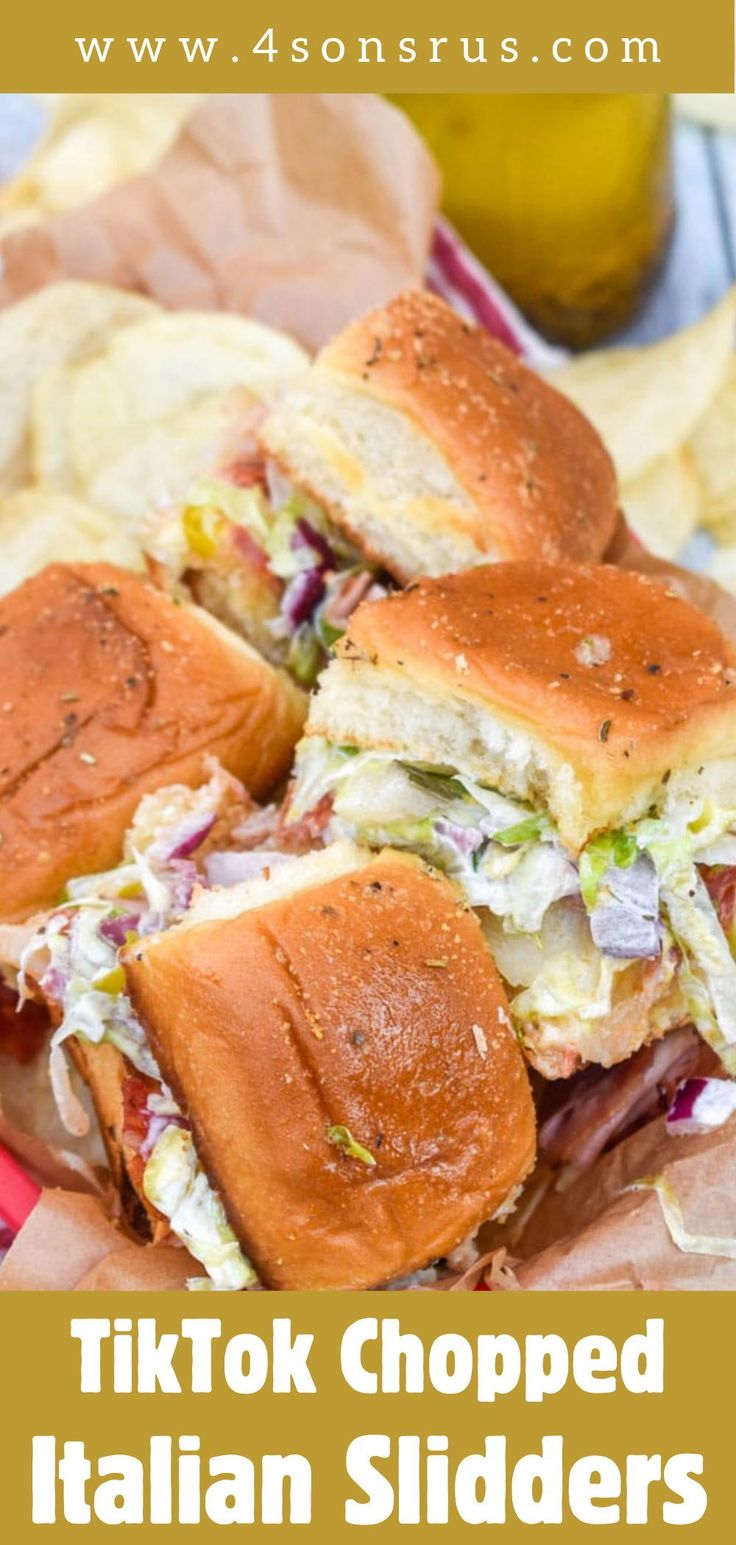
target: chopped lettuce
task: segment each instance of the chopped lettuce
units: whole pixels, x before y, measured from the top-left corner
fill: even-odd
[[[529,814],[522,805],[492,790],[444,772],[436,774],[388,758],[379,753],[363,753],[334,767],[334,829],[374,847],[389,844],[414,850],[458,881],[472,905],[487,907],[509,920],[510,926],[534,932],[538,929],[545,911],[554,901],[578,891],[576,868],[556,840],[553,825],[545,813]]]
[[[548,816],[542,813],[530,816],[517,823],[494,834],[494,840],[505,847],[518,846],[530,841],[537,841],[548,831],[553,828]]]
[[[632,833],[624,830],[614,830],[597,835],[585,847],[580,854],[579,865],[581,895],[587,908],[590,912],[595,906],[599,886],[607,870],[613,865],[620,868],[627,868],[634,863],[639,850],[636,838]]]
[[[512,1003],[513,1016],[520,1021],[559,1021],[563,1024],[573,1018],[587,1022],[607,1018],[611,1011],[616,979],[624,967],[622,963],[595,952],[584,956],[573,953],[553,954],[548,961],[539,960],[539,968],[532,984],[515,997]]]
[[[161,1133],[147,1162],[143,1178],[143,1189],[148,1200],[168,1220],[172,1231],[193,1257],[204,1265],[214,1286],[220,1289],[234,1291],[252,1287],[258,1280],[252,1265],[243,1254],[226,1217],[221,1201],[211,1187],[197,1157],[191,1132],[171,1124]]]
[[[721,1036],[730,1044],[736,1043],[736,965],[707,890],[694,864],[669,865],[662,880],[662,898],[673,935],[689,959],[691,972],[704,982]]]
[[[23,992],[30,976],[60,1011],[60,1021],[51,1041],[51,1076],[62,1115],[67,1114],[73,1130],[80,1130],[83,1119],[64,1065],[63,1043],[75,1034],[95,1045],[105,1041],[117,1047],[140,1072],[157,1079],[158,1067],[125,990],[124,974],[119,961],[119,949],[132,938],[160,930],[182,916],[190,902],[196,872],[190,859],[176,856],[193,850],[225,808],[240,806],[242,794],[234,779],[213,762],[208,783],[195,790],[178,784],[143,797],[125,843],[127,860],[115,869],[69,882],[67,900],[51,912],[25,947],[21,962],[20,986]]]
[[[517,1019],[565,1022],[610,1014],[614,978],[634,960],[658,960],[662,1001],[676,989],[693,1004],[693,1021],[729,1066],[736,1063],[736,963],[696,864],[736,859],[736,809],[731,803],[734,774],[731,762],[701,776],[687,772],[664,785],[658,807],[628,827],[600,833],[588,842],[577,860],[563,848],[550,817],[452,768],[402,763],[392,752],[339,746],[311,737],[299,751],[297,784],[289,815],[295,820],[330,793],[334,809],[327,836],[344,836],[371,846],[389,844],[414,850],[455,879],[473,906],[488,909],[509,937],[531,935],[542,953],[542,927],[559,902],[581,895],[586,911],[583,916],[594,959],[569,957],[541,962],[513,1005]]]
[[[260,545],[265,547],[269,530],[267,501],[258,486],[243,488],[221,479],[201,479],[191,490],[182,514],[182,526],[191,550],[198,556],[208,558],[213,557],[228,524],[244,528]]]
[[[504,873],[499,872],[504,860],[510,858],[509,850],[498,849],[494,842],[489,843],[478,864],[475,878],[468,877],[463,887],[472,905],[487,907],[504,920],[505,925],[521,932],[538,934],[547,911],[555,902],[578,893],[578,879],[575,866],[559,845],[553,846],[533,841],[521,849],[512,849],[517,862]]]
[[[709,1256],[736,1260],[736,1236],[714,1236],[697,1233],[687,1227],[679,1199],[666,1175],[645,1176],[626,1187],[629,1192],[652,1190],[657,1195],[663,1219],[674,1245],[683,1253]]]

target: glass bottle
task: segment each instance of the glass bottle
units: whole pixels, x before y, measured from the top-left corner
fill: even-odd
[[[574,347],[584,347],[625,325],[640,302],[667,248],[673,217],[670,171],[670,108],[667,96],[650,94],[411,95],[391,98],[409,114],[432,149],[444,176],[444,211],[482,261],[546,337]]]

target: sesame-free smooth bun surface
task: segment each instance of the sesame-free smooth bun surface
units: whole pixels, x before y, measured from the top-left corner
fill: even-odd
[[[383,744],[426,759],[418,708],[409,731],[402,730],[410,700],[424,702],[426,726],[431,725],[433,706],[456,724],[459,749],[464,724],[466,749],[477,774],[508,781],[525,765],[529,788],[517,782],[513,790],[534,797],[534,777],[557,780],[558,817],[575,843],[591,825],[607,824],[641,788],[681,765],[696,765],[712,757],[736,755],[736,656],[717,626],[659,580],[610,567],[513,563],[487,566],[443,579],[421,581],[383,601],[365,604],[355,613],[310,712],[310,730],[346,742],[354,728],[358,744]],[[392,699],[380,725],[371,718],[371,701]],[[366,731],[348,721],[350,699],[359,702]],[[439,748],[439,717],[434,718],[435,743]]]
[[[353,1288],[377,1285],[420,1267],[455,1247],[503,1203],[534,1162],[534,1116],[527,1074],[509,1023],[504,992],[477,922],[452,885],[412,857],[385,853],[357,870],[228,919],[172,931],[126,952],[128,985],[166,1080],[192,1121],[198,1152],[236,1231],[266,1284],[282,1288]],[[329,1138],[346,1130],[369,1158],[355,1157]]]
[[[616,479],[610,459],[594,427],[570,402],[484,330],[465,321],[442,300],[418,289],[398,296],[383,309],[355,321],[321,351],[318,368],[354,378],[364,391],[406,414],[440,449],[473,501],[475,514],[467,524],[478,552],[502,557],[597,559],[613,535],[617,514]]]
[[[285,775],[302,717],[301,695],[254,653],[194,610],[180,607],[138,577],[109,565],[56,565],[47,568],[0,601],[0,920],[18,920],[55,901],[70,877],[107,868],[120,858],[124,832],[143,793],[171,782],[201,783],[207,775],[205,757],[213,754],[257,796],[263,794]]]

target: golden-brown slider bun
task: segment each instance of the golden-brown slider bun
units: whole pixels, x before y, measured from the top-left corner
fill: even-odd
[[[145,1197],[142,1184],[145,1162],[128,1126],[133,1089],[129,1087],[132,1083],[140,1087],[142,1093],[156,1090],[155,1084],[138,1074],[119,1050],[108,1042],[92,1043],[82,1038],[70,1037],[66,1044],[76,1067],[89,1089],[105,1147],[114,1184],[119,1194],[126,1219],[136,1231],[155,1240],[166,1237],[169,1231],[168,1224]]]
[[[443,574],[488,560],[530,558],[590,560],[600,558],[612,537],[617,517],[617,492],[613,465],[596,431],[577,408],[482,329],[470,325],[440,299],[425,292],[410,291],[350,325],[322,350],[313,366],[270,412],[262,431],[262,446],[298,486],[308,491],[361,548],[403,583],[420,574]]]
[[[69,877],[104,870],[120,859],[125,830],[143,793],[177,781],[197,785],[207,778],[205,757],[211,753],[256,796],[263,795],[286,774],[304,714],[304,698],[290,682],[232,634],[196,608],[180,606],[135,575],[107,564],[50,566],[0,601],[0,919],[13,922],[57,901]]]
[[[125,960],[129,990],[165,1080],[191,1121],[198,1153],[241,1243],[266,1285],[286,1289],[363,1288],[393,1280],[452,1250],[505,1202],[533,1165],[535,1141],[533,1105],[523,1060],[511,1029],[504,993],[477,921],[449,882],[411,856],[385,852],[376,859],[340,844],[273,871],[277,899],[267,902],[268,882],[239,888],[249,909],[237,913],[238,897],[224,891],[219,919],[217,897],[207,896],[204,916],[128,949]]]
[[[419,581],[407,591],[358,608],[311,706],[307,730],[339,744],[385,748],[410,761],[446,765],[552,812],[564,842],[576,850],[591,832],[643,815],[664,781],[679,771],[736,755],[736,655],[716,625],[660,581],[609,566],[514,564],[487,566],[446,578]]]

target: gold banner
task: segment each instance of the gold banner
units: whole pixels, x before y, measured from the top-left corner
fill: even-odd
[[[509,1540],[521,1539],[530,1525],[543,1522],[564,1527],[564,1540],[580,1540],[589,1528],[605,1522],[609,1539],[644,1524],[649,1542],[669,1539],[675,1525],[688,1525],[688,1540],[726,1541],[732,1529],[732,1423],[728,1413],[735,1369],[731,1298],[666,1295],[445,1294],[393,1294],[125,1295],[5,1295],[0,1304],[4,1409],[2,1497],[5,1538],[17,1545],[41,1538],[71,1539],[80,1524],[91,1523],[90,1539],[103,1540],[103,1527],[123,1522],[146,1538],[181,1537],[180,1526],[196,1523],[201,1540],[215,1541],[224,1523],[248,1524],[250,1540],[274,1539],[299,1524],[299,1538],[331,1545],[351,1539],[462,1541],[479,1523],[502,1525]]]
[[[241,10],[223,5],[141,3],[102,7],[94,0],[73,0],[69,5],[49,7],[45,15],[10,6],[4,22],[0,80],[1,90],[80,91],[303,91],[470,92],[732,91],[734,86],[734,0],[708,0],[693,11],[665,0],[555,0],[509,0],[491,7],[476,0],[402,0],[399,5],[375,2],[359,11],[336,0],[312,0],[307,8],[287,0]]]

